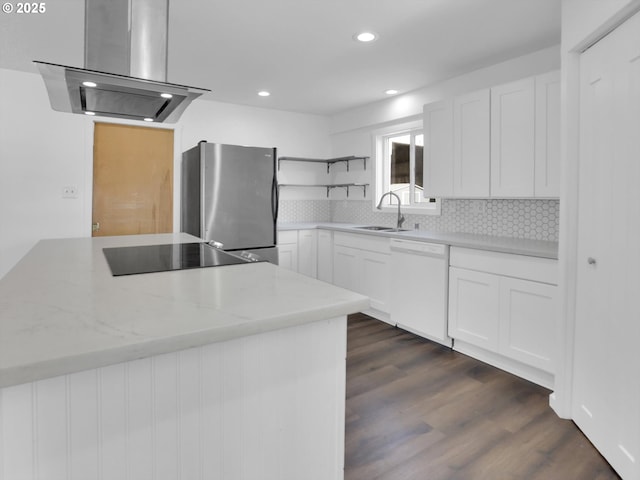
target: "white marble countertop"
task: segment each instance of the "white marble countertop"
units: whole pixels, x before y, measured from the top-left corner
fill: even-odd
[[[0,282],[0,387],[8,386],[188,348],[353,313],[370,307],[366,297],[267,263],[257,263],[113,277],[102,251],[102,247],[144,245],[188,242],[199,240],[184,233],[114,237],[41,240]]]
[[[551,241],[535,240],[466,233],[453,233],[433,232],[425,230],[411,230],[400,232],[394,232],[374,231],[357,228],[364,225],[359,224],[316,222],[302,222],[298,223],[286,223],[278,224],[278,230],[282,231],[319,228],[345,232],[390,237],[445,244],[453,246],[540,257],[558,259],[558,243]]]

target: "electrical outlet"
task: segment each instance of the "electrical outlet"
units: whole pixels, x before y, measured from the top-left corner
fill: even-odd
[[[71,199],[79,198],[78,197],[78,188],[75,186],[64,186],[62,189],[62,198]]]

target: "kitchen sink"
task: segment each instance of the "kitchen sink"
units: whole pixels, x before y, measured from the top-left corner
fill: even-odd
[[[368,230],[377,231],[395,232],[408,231],[407,229],[401,229],[392,227],[378,226],[362,226],[358,227],[353,227],[356,228]]]
[[[356,228],[368,230],[378,231],[382,231],[391,230],[392,228],[393,227],[375,226],[362,226],[358,227],[354,227]]]

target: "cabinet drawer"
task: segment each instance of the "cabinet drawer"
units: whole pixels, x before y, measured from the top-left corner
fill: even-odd
[[[290,230],[288,231],[279,231],[277,235],[277,242],[279,245],[286,244],[297,244],[298,240],[298,230]]]
[[[386,254],[390,254],[390,239],[386,238],[363,234],[362,235],[356,234],[350,234],[339,232],[334,232],[334,245],[338,245],[376,252]]]
[[[553,259],[488,251],[456,247],[450,247],[450,265],[455,267],[535,281],[553,285],[557,285],[558,271],[557,260]]]

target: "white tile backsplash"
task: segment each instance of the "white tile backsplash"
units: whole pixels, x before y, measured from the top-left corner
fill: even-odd
[[[332,221],[331,216],[331,202],[327,200],[280,200],[279,204],[278,221],[282,223],[315,222],[328,222]]]
[[[462,232],[541,240],[557,241],[559,230],[559,200],[519,199],[489,199],[487,200],[443,200],[441,216],[435,216],[412,214],[405,214],[406,220],[404,226],[412,229],[416,223],[420,223],[420,229],[442,232]],[[344,222],[349,223],[395,225],[397,214],[374,211],[371,201],[345,200],[286,200],[280,202],[279,222]]]

